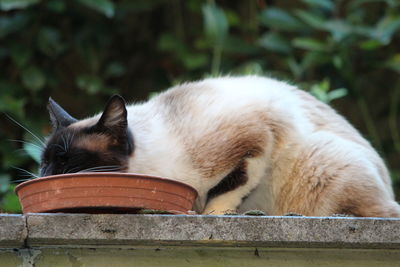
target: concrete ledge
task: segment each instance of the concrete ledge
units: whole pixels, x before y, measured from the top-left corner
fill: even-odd
[[[21,215],[0,215],[0,248],[11,248],[9,247],[18,248],[23,247],[25,240],[27,236],[27,228],[25,224],[25,217]]]
[[[400,219],[327,217],[276,217],[262,216],[258,217],[246,216],[219,216],[127,215],[54,214],[29,214],[27,215],[0,215],[0,248],[31,248],[45,246],[67,246],[71,247],[88,246],[135,246],[139,245],[152,246],[166,245],[213,246],[235,247],[240,246],[252,247],[321,248],[377,248],[400,249]]]
[[[45,214],[30,214],[26,215],[0,215],[0,266],[123,266],[205,266],[363,266],[397,266],[400,261],[400,219],[364,218],[292,217],[210,216],[136,215]]]
[[[323,217],[273,217],[263,216],[259,217],[241,216],[199,216],[147,215],[97,215],[75,214],[31,214],[26,216],[28,233],[26,243],[29,247],[52,246],[73,246],[80,245],[90,246],[109,245],[116,246],[143,245],[156,246],[160,245],[221,246],[233,247],[242,246],[273,247],[324,248],[400,248],[400,219]]]

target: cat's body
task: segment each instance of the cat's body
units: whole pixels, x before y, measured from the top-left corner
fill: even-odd
[[[165,92],[144,103],[127,107],[127,130],[117,134],[107,129],[117,126],[121,130],[126,123],[118,124],[124,116],[124,106],[117,100],[111,101],[103,114],[81,121],[70,120],[56,130],[44,155],[44,161],[56,161],[51,156],[51,144],[61,142],[61,136],[70,136],[70,146],[76,145],[85,151],[110,153],[112,144],[122,143],[133,136],[133,145],[119,149],[120,157],[113,158],[114,162],[119,162],[125,172],[150,174],[174,179],[192,185],[200,193],[195,210],[207,214],[221,214],[230,210],[241,210],[260,209],[271,215],[280,215],[290,212],[306,215],[321,216],[337,213],[346,213],[358,216],[400,217],[400,207],[394,200],[390,178],[383,162],[367,141],[346,121],[329,107],[306,93],[282,82],[267,78],[249,77],[207,79],[199,82],[180,85]],[[57,173],[48,169],[45,174]],[[127,133],[123,138],[118,137]]]

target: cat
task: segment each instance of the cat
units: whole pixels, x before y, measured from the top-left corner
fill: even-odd
[[[364,217],[400,217],[400,206],[395,201],[388,170],[379,155],[363,137],[342,117],[326,104],[319,101],[309,94],[285,82],[257,76],[211,78],[176,86],[162,93],[146,102],[127,106],[121,96],[112,96],[102,113],[90,118],[77,121],[50,98],[48,108],[54,129],[43,152],[40,172],[41,176],[84,171],[113,171],[148,174],[173,179],[190,185],[198,191],[195,209],[197,213],[218,215],[233,211],[260,210],[269,215],[282,215],[292,212],[308,216],[328,216],[334,214],[347,214]]]

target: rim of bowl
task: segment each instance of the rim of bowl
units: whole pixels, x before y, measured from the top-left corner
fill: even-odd
[[[196,189],[189,185],[185,183],[167,178],[162,177],[158,176],[149,175],[136,173],[130,173],[108,172],[87,172],[83,173],[74,173],[55,175],[48,176],[36,178],[21,183],[15,187],[14,191],[18,194],[18,191],[24,187],[31,184],[48,180],[68,178],[77,178],[81,177],[83,178],[88,176],[93,177],[116,177],[135,178],[135,177],[147,179],[163,181],[164,182],[171,183],[183,186],[189,189],[195,193],[197,198],[198,194]]]

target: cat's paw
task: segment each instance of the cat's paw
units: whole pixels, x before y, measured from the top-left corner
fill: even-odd
[[[225,210],[223,215],[238,215],[240,214],[236,211],[238,210]]]
[[[351,214],[333,214],[329,217],[357,217]]]
[[[264,212],[260,210],[248,210],[250,211],[246,211],[243,215],[250,216],[264,216],[268,215]]]
[[[201,214],[206,215],[239,215],[237,211],[237,210],[232,209],[216,210],[217,209],[213,210],[207,209]]]
[[[304,217],[304,215],[293,212],[290,212],[283,215],[284,216],[299,216]]]

